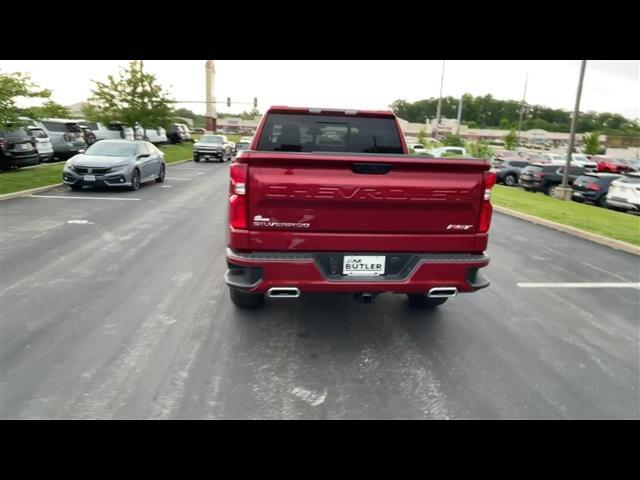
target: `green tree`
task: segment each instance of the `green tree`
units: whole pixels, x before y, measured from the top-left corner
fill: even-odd
[[[18,117],[24,114],[24,110],[17,107],[16,100],[21,97],[28,98],[49,98],[51,95],[51,91],[46,89],[42,89],[32,81],[30,75],[18,72],[12,73],[0,73],[0,127],[5,127],[10,124],[14,124],[18,122]]]
[[[251,120],[255,117],[259,115],[260,115],[260,113],[256,108],[252,108],[249,112],[244,111],[240,114],[240,118],[244,120]]]
[[[504,118],[502,118],[499,123],[499,128],[505,130],[509,129],[511,128],[511,124],[508,119]]]
[[[462,114],[462,120],[469,128],[486,127],[509,129],[518,124],[521,102],[516,100],[500,100],[488,95],[474,97],[468,94],[463,95],[464,108]],[[581,112],[578,125],[578,132],[598,131],[612,135],[619,134],[636,136],[640,135],[640,128],[635,121],[627,119],[621,115],[612,113]],[[539,105],[527,105],[527,112],[523,124],[524,130],[536,128],[557,132],[570,132],[570,112]],[[438,98],[429,98],[411,102],[404,100],[396,100],[390,106],[397,116],[411,122],[423,123],[427,118],[432,119],[436,117]],[[458,99],[453,97],[442,97],[442,116],[446,118],[455,118],[457,111]]]
[[[508,150],[515,150],[518,141],[517,136],[515,130],[511,129],[509,133],[505,135],[503,139],[505,144],[505,148]]]
[[[447,135],[444,140],[444,142],[443,142],[445,146],[458,146],[463,147],[464,143],[461,138],[457,135]]]
[[[584,153],[591,155],[599,154],[601,149],[599,139],[598,140],[599,134],[596,132],[594,132],[589,135],[584,135],[582,140],[584,145]]]
[[[92,93],[87,106],[83,111],[88,120],[106,123],[113,121],[120,121],[132,126],[138,123],[146,127],[154,127],[158,126],[167,127],[172,121],[173,113],[173,102],[169,99],[168,94],[161,86],[157,84],[155,75],[144,72],[142,61],[131,61],[128,67],[120,71],[118,77],[111,75],[103,82],[93,80],[96,86]]]
[[[72,116],[70,109],[51,100],[47,100],[42,106],[31,107],[24,110],[25,115],[33,119],[50,118],[71,118]]]
[[[476,158],[490,159],[493,155],[493,152],[486,142],[479,141],[468,144],[468,149],[471,155]]]

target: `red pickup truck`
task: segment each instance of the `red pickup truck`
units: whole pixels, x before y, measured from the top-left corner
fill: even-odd
[[[226,281],[233,304],[245,308],[259,307],[265,298],[295,298],[306,292],[351,293],[368,302],[381,292],[406,293],[412,305],[426,307],[439,305],[460,292],[471,292],[488,286],[489,282],[479,271],[490,262],[485,254],[492,211],[490,193],[496,178],[487,160],[448,158],[410,155],[398,122],[392,112],[273,107],[263,116],[249,149],[242,152],[230,166],[229,216]]]

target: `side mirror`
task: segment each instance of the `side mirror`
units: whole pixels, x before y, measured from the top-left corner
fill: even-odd
[[[146,153],[145,154],[141,154],[136,157],[137,159],[146,158],[150,157],[150,154]]]

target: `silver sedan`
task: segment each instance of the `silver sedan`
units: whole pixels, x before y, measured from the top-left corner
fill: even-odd
[[[63,181],[74,190],[80,190],[85,186],[118,186],[127,187],[132,190],[137,190],[141,183],[152,180],[163,183],[166,172],[166,167],[163,153],[150,143],[145,141],[115,140],[102,140],[92,145],[82,154],[76,155],[66,162],[63,171]]]

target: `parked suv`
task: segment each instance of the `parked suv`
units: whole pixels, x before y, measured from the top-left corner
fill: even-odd
[[[138,126],[135,131],[135,135],[136,139],[141,139],[146,140],[150,142],[155,145],[159,145],[168,143],[168,140],[165,129],[161,127],[153,128],[147,128],[142,126]]]
[[[520,176],[519,183],[524,189],[528,191],[543,192],[550,196],[554,196],[556,187],[561,184],[563,176],[564,168],[557,165],[547,164],[532,164],[523,169]],[[571,166],[569,172],[569,186],[579,176],[588,171],[582,167]]]
[[[44,130],[50,138],[54,151],[54,155],[57,159],[62,160],[67,159],[79,153],[83,153],[87,146],[82,130],[76,121],[61,119],[44,119],[34,123]]]
[[[606,202],[609,208],[626,210],[636,212],[640,211],[640,173],[631,173],[612,182],[607,193]]]
[[[591,160],[590,157],[584,154],[580,154],[572,153],[571,165],[579,167],[587,168],[595,171],[597,168],[597,163]]]
[[[133,129],[122,122],[110,122],[109,124],[105,124],[98,122],[93,122],[82,120],[77,120],[78,123],[91,130],[97,141],[108,139],[121,139],[134,140]]]
[[[4,171],[14,167],[19,167],[33,165],[37,165],[41,159],[37,149],[37,143],[31,131],[26,127],[18,125],[0,129],[0,169]]]
[[[495,165],[495,169],[494,167],[497,177],[497,182],[510,186],[517,186],[522,169],[530,164],[524,160],[505,160]]]
[[[572,187],[573,192],[571,200],[582,203],[587,202],[596,204],[602,207],[606,207],[606,197],[611,183],[621,177],[621,175],[606,173],[585,173],[574,180]]]
[[[27,127],[31,132],[37,142],[36,146],[40,157],[40,162],[47,162],[54,158],[54,152],[53,147],[49,138],[42,128],[36,127]]]

